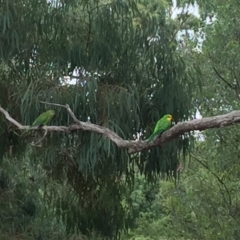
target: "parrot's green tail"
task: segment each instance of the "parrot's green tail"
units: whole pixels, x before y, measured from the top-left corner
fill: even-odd
[[[151,142],[157,135],[161,135],[164,131],[162,130],[160,130],[154,133],[147,139],[147,143]]]

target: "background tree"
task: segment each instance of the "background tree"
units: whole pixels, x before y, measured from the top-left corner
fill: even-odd
[[[0,88],[1,93],[0,104],[18,121],[30,125],[38,115],[50,107],[39,102],[42,101],[63,104],[68,103],[78,118],[83,121],[89,121],[109,128],[125,139],[131,139],[141,127],[149,135],[156,121],[165,113],[172,113],[176,122],[188,119],[193,110],[192,97],[189,93],[195,85],[194,78],[196,70],[189,67],[184,62],[175,37],[181,26],[170,20],[169,9],[170,1],[151,2],[139,1],[58,1],[52,2],[25,0],[20,2],[9,0],[2,3],[0,8],[2,13],[0,23],[2,31],[0,40],[1,66],[0,73],[1,77]],[[39,139],[40,133],[34,134],[29,138],[25,139],[16,135],[16,129],[1,116],[1,160],[2,168],[8,169],[7,175],[4,171],[2,177],[3,184],[17,174],[11,167],[17,160],[18,172],[24,172],[19,178],[10,180],[8,186],[23,182],[22,188],[28,186],[29,175],[36,191],[28,195],[22,191],[23,199],[15,195],[14,199],[27,205],[33,219],[24,225],[17,219],[7,219],[8,214],[2,216],[3,232],[13,233],[27,231],[27,227],[46,217],[53,219],[62,226],[63,232],[61,236],[81,233],[90,235],[95,232],[106,238],[117,238],[120,231],[129,228],[133,222],[121,201],[130,195],[124,193],[134,182],[134,172],[136,167],[152,181],[161,173],[175,172],[179,163],[179,151],[185,153],[189,146],[188,134],[158,148],[130,156],[126,151],[118,148],[103,136],[88,132],[74,132],[70,134],[52,133],[45,139],[41,148],[34,148],[28,144],[33,140]],[[69,125],[72,121],[67,113],[60,108],[53,107],[57,115],[51,122],[55,125]],[[59,237],[52,233],[53,228],[44,221],[35,234],[39,239]],[[80,72],[75,85],[64,84],[64,76],[72,76],[75,68]],[[34,197],[40,201],[39,211],[35,213],[37,206]],[[13,222],[14,229],[9,228],[7,221]],[[20,205],[15,205],[14,215],[19,209]],[[14,193],[18,188],[11,187]],[[41,235],[41,231],[48,235]],[[29,186],[26,191],[31,191]]]
[[[164,226],[163,232],[168,233],[168,239],[219,239],[239,239],[239,233],[238,227],[239,223],[239,196],[238,192],[239,184],[239,149],[238,142],[239,128],[236,126],[229,128],[224,128],[204,131],[203,136],[203,141],[195,143],[195,147],[185,165],[181,175],[180,181],[175,185],[169,182],[164,182],[160,184],[160,191],[157,198],[162,200],[157,200],[160,209],[164,209],[164,217],[156,217],[151,221],[141,218],[142,223],[135,231],[133,235],[140,236],[144,239],[157,239],[156,229],[160,229]],[[238,59],[239,46],[236,33],[238,26],[238,13],[239,9],[236,1],[219,2],[220,1],[197,1],[199,7],[201,28],[196,31],[196,35],[199,30],[205,39],[199,52],[194,51],[190,56],[189,54],[196,45],[193,41],[184,41],[185,49],[183,48],[187,62],[190,59],[193,64],[198,64],[203,75],[201,92],[196,88],[194,105],[200,109],[201,113],[204,117],[228,112],[232,110],[239,109],[238,82],[238,69],[237,65]],[[208,19],[208,25],[203,23]],[[144,225],[146,231],[141,231]]]
[[[149,213],[156,213],[159,208],[164,215],[156,215],[150,220],[144,216],[139,216],[137,228],[131,233],[132,239],[158,239],[162,236],[172,239],[239,239],[239,233],[238,227],[239,223],[239,156],[238,138],[239,132],[238,126],[223,128],[203,131],[201,141],[196,143],[194,148],[185,164],[179,181],[176,185],[170,182],[161,182],[158,192],[152,205],[154,209]],[[239,108],[238,83],[237,84],[238,69],[237,65],[238,59],[238,44],[235,31],[238,27],[238,9],[236,1],[219,2],[197,1],[200,14],[199,25],[192,39],[184,39],[181,50],[185,61],[194,65],[199,65],[202,73],[202,92],[195,88],[194,97],[194,105],[199,108],[204,117],[228,112]],[[197,42],[195,38],[198,34],[204,38],[200,51],[196,51]],[[184,3],[189,1],[181,1]]]

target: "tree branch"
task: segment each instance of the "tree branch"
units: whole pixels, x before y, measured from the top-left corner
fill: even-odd
[[[70,108],[68,104],[64,105],[52,103],[40,101],[40,103],[46,104],[49,105],[57,106],[65,108],[73,119],[75,123],[79,123],[77,124],[81,125],[81,122],[77,119],[75,115]]]
[[[7,120],[12,123],[16,126],[17,126],[17,128],[21,130],[24,129],[25,129],[24,126],[19,123],[11,117],[7,111],[0,107],[0,111],[4,114]]]
[[[234,86],[231,85],[228,81],[224,79],[220,73],[219,73],[215,67],[213,67],[213,69],[217,76],[228,85],[231,89],[235,89]]]
[[[61,132],[70,133],[73,131],[77,131],[81,130],[93,132],[104,135],[117,145],[120,148],[124,148],[129,150],[127,151],[131,154],[145,150],[150,149],[156,146],[160,146],[165,143],[170,141],[178,136],[191,131],[198,130],[202,131],[206,129],[223,127],[232,125],[240,123],[240,110],[231,112],[227,114],[212,117],[208,117],[200,119],[196,119],[189,121],[184,122],[180,122],[167,131],[162,134],[161,137],[157,138],[149,144],[145,141],[124,140],[118,135],[114,132],[107,128],[91,123],[78,120],[68,105],[52,104],[53,105],[63,107],[65,108],[74,120],[75,123],[68,126],[45,126],[41,128],[46,131],[51,132]],[[27,129],[29,126],[22,125],[12,118],[7,111],[0,107],[0,112],[2,112],[5,116],[8,121],[15,125],[18,129],[23,130]],[[39,130],[38,126],[30,129],[33,130]]]
[[[46,131],[45,130],[43,137],[36,142],[35,143],[31,143],[32,146],[37,147],[41,147],[42,146],[41,142],[46,138],[48,132]]]

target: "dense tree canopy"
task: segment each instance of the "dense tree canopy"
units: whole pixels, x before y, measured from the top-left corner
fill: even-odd
[[[83,121],[89,121],[109,128],[125,139],[131,139],[141,129],[146,129],[146,135],[149,135],[156,121],[165,113],[171,113],[176,121],[187,119],[192,112],[191,97],[188,93],[194,84],[193,77],[195,71],[187,67],[177,49],[176,33],[179,29],[177,24],[170,20],[167,10],[169,2],[125,1],[71,1],[40,1],[2,1],[0,52],[2,61],[1,68],[1,104],[19,123],[30,124],[42,112],[50,107],[39,102],[42,101],[69,105],[77,117]],[[19,159],[25,156],[29,159],[27,164],[35,167],[40,164],[41,168],[46,171],[48,178],[67,185],[70,197],[66,199],[63,194],[53,195],[49,200],[55,205],[54,210],[58,217],[66,224],[68,232],[80,231],[85,234],[87,230],[94,229],[111,238],[128,225],[121,203],[124,193],[124,186],[118,183],[118,179],[126,178],[129,183],[133,183],[135,165],[151,180],[160,172],[176,171],[178,164],[178,152],[188,148],[188,142],[181,137],[167,144],[162,148],[158,148],[130,156],[125,150],[118,148],[103,136],[88,132],[72,132],[72,134],[52,133],[44,140],[41,148],[32,147],[29,143],[40,137],[41,132],[25,138],[1,116],[1,157],[8,156]],[[58,107],[52,107],[56,112],[56,117],[51,122],[55,125],[68,125],[72,120],[65,110]],[[63,84],[64,76],[72,75],[77,67],[80,73],[75,85]],[[42,189],[45,194],[53,194],[50,190]]]
[[[68,126],[74,121],[64,107],[42,103],[68,104],[77,118],[84,122],[90,122],[110,129],[126,140],[135,140],[137,134],[142,133],[141,139],[145,139],[150,135],[157,120],[166,113],[173,115],[175,123],[191,119],[198,107],[204,116],[216,115],[239,109],[238,66],[238,12],[237,1],[218,2],[198,1],[199,18],[183,10],[174,20],[171,16],[174,10],[170,0],[99,0],[38,1],[34,0],[1,0],[0,8],[0,104],[15,120],[24,125],[30,125],[39,114],[52,108],[57,113],[50,124],[57,126]],[[19,235],[25,239],[66,239],[66,236],[82,240],[82,234],[94,239],[99,237],[107,239],[139,237],[143,239],[156,239],[158,228],[161,234],[169,239],[190,238],[210,239],[210,227],[219,240],[229,235],[237,237],[238,216],[232,205],[237,205],[238,194],[232,196],[229,189],[237,192],[238,184],[231,183],[237,179],[238,147],[236,143],[239,131],[237,127],[204,131],[204,143],[194,143],[193,135],[186,133],[161,146],[129,155],[127,149],[119,148],[105,136],[89,131],[49,132],[39,148],[30,144],[42,138],[43,130],[32,131],[26,136],[1,114],[0,120],[0,221],[2,238],[11,239]],[[159,176],[176,177],[187,154],[191,154],[194,164],[189,161],[178,184],[159,182]],[[219,214],[210,210],[216,203],[223,212],[219,223],[224,231],[221,237],[214,223],[206,220],[202,213]],[[183,7],[194,1],[175,1],[177,7]],[[206,179],[207,185],[203,189],[198,175]],[[232,215],[235,223],[224,224]],[[215,194],[210,193],[214,188],[220,190]],[[214,159],[208,166],[206,159]],[[204,38],[203,42],[199,45],[199,37]],[[226,164],[227,157],[233,160]],[[69,77],[75,84],[68,82]],[[196,235],[199,228],[203,231]],[[170,225],[177,228],[170,230]],[[204,203],[206,198],[209,204]]]

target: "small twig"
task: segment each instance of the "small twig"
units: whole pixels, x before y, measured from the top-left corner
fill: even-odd
[[[39,102],[41,103],[51,105],[65,108],[73,119],[75,123],[79,124],[80,125],[81,125],[81,121],[77,119],[75,115],[72,111],[68,104],[64,105],[52,103],[41,101]]]
[[[39,102],[44,104],[56,106],[66,108],[66,106],[61,104],[52,103],[41,101]]]
[[[213,69],[218,77],[228,85],[231,89],[235,89],[230,83],[225,80],[217,70],[214,66]]]
[[[44,140],[47,135],[48,131],[46,129],[45,131],[43,137],[36,142],[31,144],[31,145],[36,147],[40,147],[42,145],[37,145],[40,143]]]

